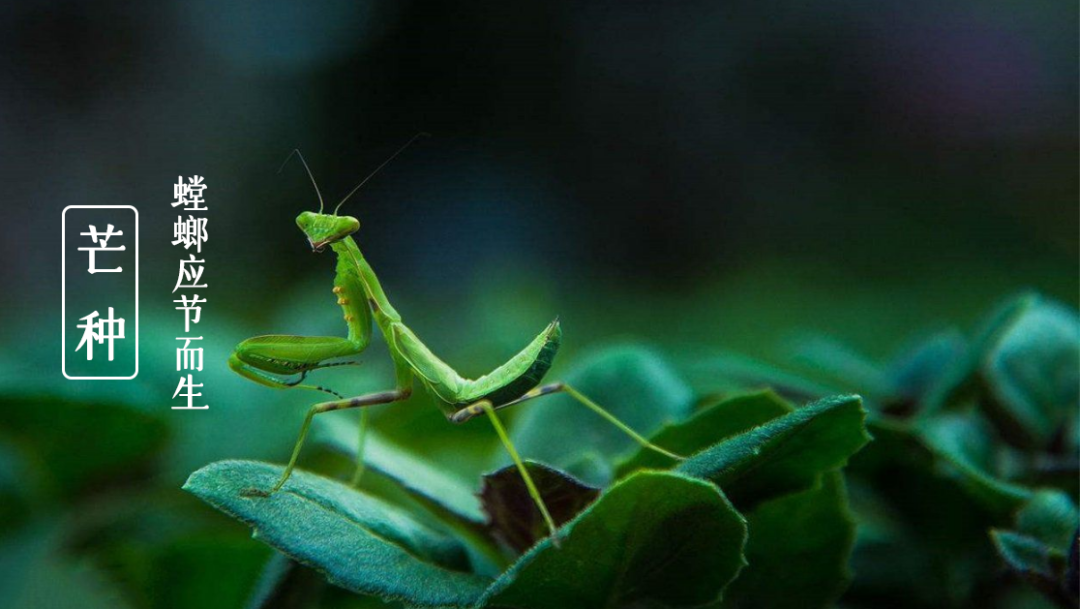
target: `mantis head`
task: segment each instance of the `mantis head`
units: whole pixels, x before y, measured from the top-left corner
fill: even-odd
[[[314,252],[321,252],[327,245],[338,241],[355,232],[359,229],[359,221],[354,217],[325,214],[305,211],[297,217],[296,222],[307,238]]]
[[[429,135],[425,133],[418,133],[366,177],[341,200],[334,209],[332,214],[323,213],[325,206],[321,192],[303,156],[298,149],[294,149],[286,158],[278,173],[294,154],[299,158],[305,169],[317,194],[320,203],[319,212],[303,212],[296,218],[296,223],[306,236],[314,252],[320,252],[329,244],[339,241],[355,232],[359,229],[359,221],[354,217],[336,215],[342,205],[370,179],[419,137]]]

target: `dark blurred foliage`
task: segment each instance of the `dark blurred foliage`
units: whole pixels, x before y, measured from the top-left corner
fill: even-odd
[[[38,227],[66,204],[111,200],[140,205],[150,227],[168,228],[167,185],[174,174],[203,173],[213,188],[218,258],[262,266],[290,279],[311,270],[288,219],[315,201],[297,166],[276,178],[272,171],[294,145],[304,150],[330,198],[344,192],[416,130],[436,135],[403,158],[349,206],[367,225],[361,236],[385,275],[412,277],[418,287],[453,288],[495,258],[537,266],[571,288],[580,277],[615,276],[618,283],[655,290],[684,289],[695,282],[721,280],[749,265],[776,258],[837,267],[846,277],[914,282],[923,275],[1013,269],[1012,281],[1044,281],[1064,295],[1075,293],[1077,155],[1076,150],[1075,8],[1054,3],[812,3],[498,3],[494,4],[303,2],[138,4],[41,1],[8,5],[2,17],[4,167],[13,225]],[[5,255],[20,262],[14,284],[47,292],[51,284],[47,231],[27,230],[5,239]],[[1020,272],[1021,264],[1037,265],[1045,279]]]
[[[94,554],[145,578],[135,589],[159,589],[174,571],[212,573],[221,547],[238,561],[235,597],[245,594],[267,552],[243,531],[176,490],[191,469],[224,457],[283,459],[308,397],[248,385],[223,366],[232,344],[265,332],[341,333],[330,295],[331,260],[311,254],[292,219],[318,203],[298,163],[273,173],[292,148],[302,148],[329,201],[335,201],[417,131],[432,132],[370,182],[345,208],[363,223],[357,239],[408,322],[448,360],[474,373],[510,354],[558,313],[568,334],[561,366],[591,343],[633,334],[678,355],[700,348],[728,348],[769,359],[806,331],[830,334],[872,356],[884,357],[922,329],[969,324],[1000,297],[1028,286],[1075,307],[1079,299],[1077,6],[1058,2],[608,2],[214,2],[22,1],[0,5],[0,152],[5,216],[0,389],[10,396],[77,396],[120,403],[154,419],[154,436],[117,485],[48,484],[9,510],[28,524],[4,539],[8,558],[74,542],[84,530],[108,531]],[[129,383],[62,382],[59,369],[59,221],[65,205],[126,203],[140,208],[143,234],[143,374]],[[183,327],[170,295],[181,250],[172,246],[171,185],[180,174],[207,178],[209,305],[204,309],[210,413],[171,413],[173,339]],[[486,429],[451,429],[411,404],[380,418],[390,431],[442,456],[471,441],[491,441]],[[327,374],[342,391],[382,388],[389,378],[378,346],[367,355],[362,374]],[[117,506],[140,512],[119,531],[83,522]],[[38,466],[0,457],[0,480],[17,482]],[[18,427],[18,444],[43,422],[18,426],[0,414],[0,432]],[[109,431],[86,426],[107,447]],[[60,460],[64,452],[47,436],[50,453]]]

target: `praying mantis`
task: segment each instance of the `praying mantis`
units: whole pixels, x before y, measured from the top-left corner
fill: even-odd
[[[405,323],[389,301],[374,271],[352,236],[361,226],[355,217],[337,214],[343,204],[369,180],[422,134],[417,134],[373,171],[340,201],[331,214],[325,214],[322,194],[302,154],[296,149],[286,159],[286,164],[294,154],[300,159],[320,202],[319,212],[302,212],[295,221],[316,254],[329,247],[337,257],[333,291],[347,327],[346,337],[279,335],[264,335],[243,340],[229,357],[229,368],[251,381],[276,389],[303,388],[330,394],[337,399],[316,403],[307,411],[289,461],[280,478],[269,491],[254,489],[250,493],[267,496],[282,489],[292,473],[315,415],[351,408],[361,408],[356,469],[352,481],[355,486],[364,470],[363,450],[370,406],[393,403],[409,398],[417,384],[427,391],[449,421],[460,424],[480,415],[486,415],[520,475],[554,539],[557,527],[523,461],[495,411],[561,391],[610,422],[642,446],[679,461],[682,457],[655,445],[564,381],[540,385],[561,344],[561,325],[556,318],[517,354],[490,372],[476,379],[466,378],[436,356]],[[387,345],[394,369],[395,388],[348,398],[332,390],[303,382],[313,370],[356,363],[341,360],[361,354],[371,343],[374,323]]]

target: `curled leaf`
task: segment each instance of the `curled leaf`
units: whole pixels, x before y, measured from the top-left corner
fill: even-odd
[[[520,473],[515,466],[509,466],[492,473],[485,475],[480,496],[483,508],[488,517],[489,527],[495,537],[518,552],[524,551],[549,534],[546,523],[529,493]],[[538,463],[526,461],[526,467],[555,523],[560,526],[569,521],[600,495],[599,489],[585,484],[568,474]]]

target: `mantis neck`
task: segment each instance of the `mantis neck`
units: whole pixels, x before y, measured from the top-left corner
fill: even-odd
[[[338,256],[340,260],[344,260],[355,268],[356,272],[359,277],[373,314],[381,327],[390,322],[401,322],[401,317],[389,302],[373,269],[363,256],[358,246],[351,236],[346,237],[332,244],[331,247]]]

